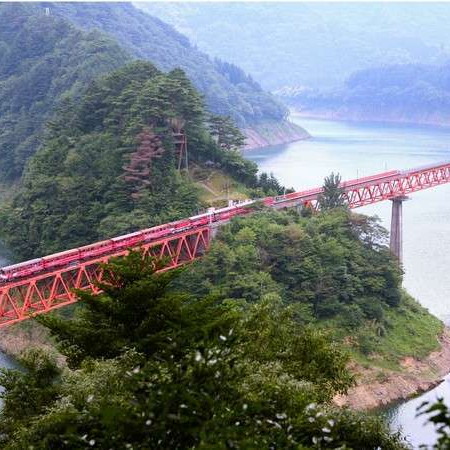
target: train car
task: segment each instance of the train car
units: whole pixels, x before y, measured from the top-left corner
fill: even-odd
[[[189,218],[191,225],[192,226],[197,227],[195,226],[200,226],[207,225],[213,221],[214,217],[214,212],[209,212],[194,216],[193,216]]]
[[[155,240],[172,233],[174,229],[174,227],[166,226],[162,227],[156,227],[149,229],[142,231],[143,239],[146,242]]]
[[[192,227],[191,223],[189,219],[184,219],[179,221],[171,223],[171,233],[176,233],[188,230]]]
[[[238,211],[242,211],[245,209],[235,206],[230,206],[232,207],[227,207],[219,210],[215,212],[215,216],[216,220],[214,221],[220,221],[229,220],[235,216],[240,212]]]
[[[46,270],[54,268],[54,267],[63,266],[72,262],[77,261],[80,259],[79,253],[79,249],[77,248],[46,256],[42,258],[43,265],[43,269]]]
[[[114,244],[111,239],[84,246],[79,248],[80,255],[80,259],[88,259],[103,255],[104,254],[110,252],[114,250]]]
[[[0,269],[0,280],[3,282],[7,281],[11,281],[12,279],[19,278],[31,275],[35,273],[43,270],[43,263],[42,258],[38,258],[31,260],[8,266],[4,267]]]
[[[142,243],[144,239],[142,230],[137,232],[134,232],[129,234],[116,237],[111,239],[114,249],[118,249],[135,247],[140,243]]]

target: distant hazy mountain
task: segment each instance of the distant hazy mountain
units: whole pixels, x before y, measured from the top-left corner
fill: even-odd
[[[414,64],[404,65],[394,65],[358,71],[351,76],[342,87],[335,89],[321,90],[298,88],[285,88],[278,91],[279,96],[292,106],[304,114],[311,116],[357,120],[386,121],[443,125],[450,126],[450,63],[440,66]]]
[[[429,64],[442,63],[449,54],[450,46],[450,3],[393,3],[389,2],[369,3],[290,3],[268,2],[231,3],[153,2],[138,4],[141,8],[174,25],[177,29],[185,34],[204,51],[239,65],[257,79],[265,88],[274,89],[289,85],[312,87],[327,87],[339,85],[354,71],[386,64],[401,64],[420,63]]]
[[[97,29],[108,34],[116,39],[118,43],[134,57],[149,60],[164,72],[178,67],[184,70],[200,92],[204,94],[208,108],[214,113],[232,116],[239,126],[243,127],[266,120],[283,120],[288,110],[268,93],[263,91],[259,84],[237,67],[224,61],[213,60],[190,44],[189,40],[169,25],[156,18],[151,16],[136,8],[130,3],[105,3],[45,3],[41,5],[50,8],[50,14],[64,17],[80,28],[88,30]]]

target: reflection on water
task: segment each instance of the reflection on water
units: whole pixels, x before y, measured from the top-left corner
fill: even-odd
[[[402,170],[433,163],[450,160],[450,129],[427,127],[351,123],[310,120],[293,117],[294,121],[306,128],[313,138],[309,140],[247,152],[246,156],[257,163],[262,171],[271,172],[285,185],[299,190],[322,185],[324,177],[333,171],[341,174],[344,180],[357,178],[393,169]],[[450,323],[450,278],[447,271],[450,266],[450,184],[412,194],[411,200],[405,203],[403,208],[404,224],[404,266],[405,272],[404,285],[422,304],[446,323]],[[430,393],[391,409],[386,413],[394,427],[401,425],[415,447],[422,443],[434,442],[433,428],[422,426],[424,418],[415,419],[415,408],[430,396],[442,395],[450,401],[449,384],[445,382]],[[382,220],[382,224],[388,228],[390,223],[390,202],[384,202],[361,208],[361,212],[371,215],[377,214]]]

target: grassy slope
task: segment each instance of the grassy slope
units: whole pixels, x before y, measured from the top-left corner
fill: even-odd
[[[404,358],[411,357],[420,360],[424,358],[434,351],[439,350],[440,346],[438,339],[444,328],[443,323],[430,313],[408,294],[404,292],[401,305],[397,308],[386,310],[386,315],[389,325],[384,336],[374,337],[375,342],[373,344],[375,351],[368,354],[364,353],[361,349],[354,346],[350,337],[343,337],[340,330],[334,330],[344,340],[353,360],[364,368],[374,367],[401,372],[405,368],[400,364]]]
[[[222,207],[227,206],[229,200],[243,200],[249,198],[248,191],[246,187],[221,171],[217,169],[201,167],[192,163],[189,172],[190,177],[200,189],[200,200],[209,206],[218,207]]]

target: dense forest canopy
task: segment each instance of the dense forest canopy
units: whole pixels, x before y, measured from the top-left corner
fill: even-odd
[[[26,371],[2,370],[0,381],[6,389],[1,395],[5,403],[0,416],[0,440],[2,448],[12,450],[32,447],[36,449],[136,448],[251,449],[274,448],[286,449],[339,448],[399,450],[406,448],[399,435],[391,435],[379,418],[333,407],[329,401],[335,392],[345,392],[353,380],[346,368],[347,356],[322,332],[302,324],[294,307],[287,307],[268,291],[248,303],[222,302],[214,296],[197,297],[178,291],[172,287],[178,276],[177,271],[153,274],[153,262],[139,253],[132,253],[123,260],[114,260],[106,267],[107,279],[99,286],[103,294],[80,293],[82,306],[71,320],[48,316],[39,320],[50,328],[60,351],[66,356],[69,367],[57,367],[53,358],[39,349],[30,351],[21,358]]]
[[[96,31],[83,32],[70,25],[66,20],[53,16],[46,16],[44,10],[33,5],[1,3],[0,10],[0,174],[3,180],[16,178],[21,175],[26,161],[37,149],[42,141],[44,125],[53,113],[54,109],[64,97],[79,94],[86,85],[96,77],[119,67],[131,59],[114,41]]]
[[[189,160],[200,165],[207,163],[215,166],[250,188],[261,188],[254,195],[282,192],[283,188],[273,177],[257,176],[257,165],[243,158],[234,148],[223,148],[210,133],[201,97],[181,69],[174,69],[166,75],[148,62],[134,62],[92,83],[80,98],[65,98],[49,125],[44,143],[30,162],[21,187],[9,206],[4,208],[1,213],[2,235],[18,257],[24,258],[46,254],[173,220],[195,214],[205,206],[199,199],[197,188],[186,173],[177,170],[173,133],[173,123],[182,123],[189,143]],[[226,120],[228,132],[232,126]]]
[[[443,330],[443,324],[407,294],[401,287],[402,273],[387,244],[387,231],[379,225],[377,219],[353,213],[339,206],[311,216],[306,209],[300,215],[292,210],[285,212],[266,210],[250,216],[237,218],[222,228],[206,255],[199,261],[188,267],[175,283],[179,289],[197,296],[212,295],[224,302],[243,306],[263,298],[278,302],[295,311],[296,320],[317,330],[325,330],[340,348],[345,348],[352,356],[352,369],[361,375],[362,383],[369,383],[403,371],[402,362],[406,357],[422,358],[439,348],[437,338]],[[372,378],[367,376],[366,368],[371,368]]]
[[[315,88],[334,87],[340,84],[354,71],[381,65],[417,63],[433,64],[442,62],[450,58],[450,31],[448,25],[450,18],[450,5],[440,2],[418,2],[414,3],[394,2],[203,2],[148,2],[137,4],[146,11],[173,25],[209,54],[225,59],[238,65],[251,74],[267,89],[278,89],[285,86],[298,86]]]
[[[167,71],[180,67],[184,69],[189,77],[203,94],[208,108],[218,115],[230,116],[240,127],[266,120],[283,120],[287,110],[238,67],[217,59],[213,60],[190,45],[188,39],[176,32],[168,25],[136,9],[130,4],[38,4],[2,3],[0,7],[0,131],[0,173],[4,181],[11,182],[20,177],[28,159],[41,144],[45,125],[65,98],[81,95],[92,80],[115,69],[136,58],[149,60],[162,70]]]
[[[41,3],[42,7],[49,7],[51,14],[64,17],[80,28],[87,30],[98,29],[112,37],[135,58],[148,60],[162,71],[169,71],[177,67],[184,70],[197,89],[204,95],[207,108],[215,114],[231,116],[238,126],[243,127],[266,120],[283,120],[288,112],[274,97],[262,90],[258,83],[236,66],[217,59],[213,60],[190,44],[189,40],[169,25],[156,18],[151,16],[136,8],[130,3],[103,3]]]

